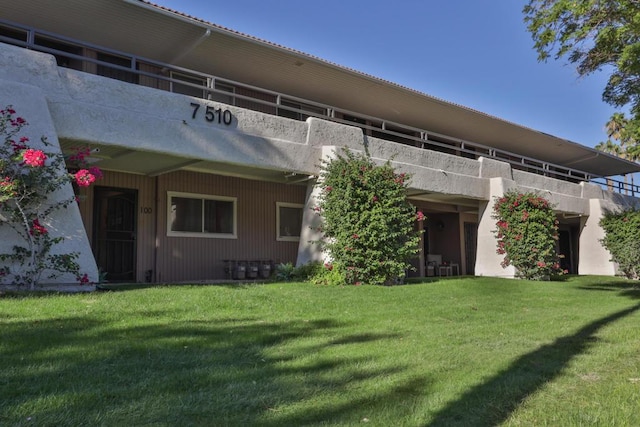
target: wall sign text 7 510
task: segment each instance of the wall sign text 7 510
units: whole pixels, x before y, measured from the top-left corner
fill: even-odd
[[[207,105],[204,110],[204,119],[208,122],[217,122],[218,124],[231,125],[233,118],[233,116],[230,110],[226,109],[216,108],[212,106]],[[196,119],[201,106],[201,104],[191,102],[190,104],[193,109],[192,119]]]

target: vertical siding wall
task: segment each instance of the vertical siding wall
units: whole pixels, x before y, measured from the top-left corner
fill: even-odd
[[[155,280],[160,282],[225,279],[223,259],[244,260],[272,260],[276,262],[291,262],[295,264],[299,242],[290,242],[276,241],[276,202],[284,202],[304,204],[306,192],[306,186],[277,184],[231,177],[180,171],[158,177],[158,202],[155,210],[158,212],[157,259]],[[237,197],[237,239],[227,239],[200,237],[181,237],[167,236],[167,191],[185,192],[206,195]]]
[[[137,211],[137,231],[136,235],[137,247],[136,282],[145,282],[145,271],[154,269],[155,239],[155,221],[156,213],[155,208],[149,213],[145,214],[141,213],[141,207],[155,207],[155,178],[116,172],[104,171],[104,178],[96,182],[97,186],[133,189],[138,190]],[[94,235],[93,225],[94,221],[93,208],[94,203],[93,186],[87,189],[80,189],[79,194],[80,198],[79,205],[86,231],[92,246]]]

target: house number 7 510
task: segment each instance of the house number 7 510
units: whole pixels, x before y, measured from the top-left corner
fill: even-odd
[[[207,122],[216,122],[219,124],[230,125],[232,122],[233,116],[230,110],[226,109],[216,108],[212,106],[207,105],[204,110],[204,117]],[[200,111],[201,104],[191,102],[190,104],[193,109],[192,119],[196,119],[199,109]]]

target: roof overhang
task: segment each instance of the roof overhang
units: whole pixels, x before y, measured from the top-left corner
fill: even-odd
[[[190,69],[297,97],[307,99],[363,114],[500,149],[521,155],[587,172],[596,176],[614,176],[640,171],[640,165],[600,152],[588,147],[503,120],[463,106],[457,105],[375,77],[325,61],[319,58],[243,34],[140,0],[67,0],[60,2],[45,0],[22,1],[0,0],[0,7],[4,19],[118,51]]]

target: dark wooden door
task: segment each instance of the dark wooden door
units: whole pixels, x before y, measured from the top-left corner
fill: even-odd
[[[99,268],[106,275],[105,279],[110,282],[136,281],[136,223],[137,201],[137,190],[117,188],[95,187],[94,192],[94,228],[93,251]]]

